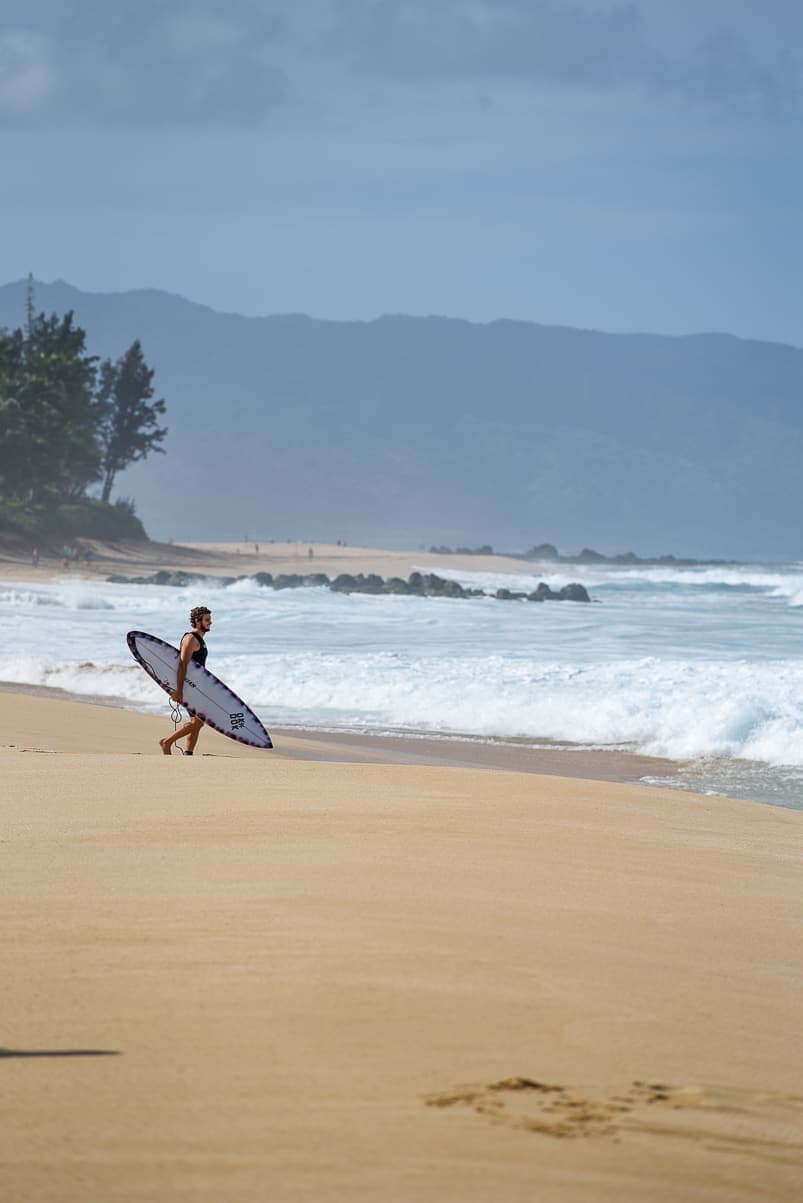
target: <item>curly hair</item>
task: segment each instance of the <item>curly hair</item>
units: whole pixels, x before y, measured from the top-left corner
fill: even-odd
[[[211,612],[207,606],[195,606],[190,612],[190,618],[191,626],[194,628],[196,624],[204,615],[211,614]]]

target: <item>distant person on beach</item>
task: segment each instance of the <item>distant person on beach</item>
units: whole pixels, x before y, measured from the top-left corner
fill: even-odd
[[[204,636],[210,631],[212,620],[211,612],[206,606],[198,606],[191,609],[190,616],[192,630],[185,633],[182,637],[176,687],[170,695],[172,701],[181,704],[183,700],[183,689],[188,663],[193,661],[203,667],[207,658],[207,649]],[[199,717],[191,716],[188,721],[168,736],[159,741],[162,751],[165,755],[171,755],[171,745],[179,739],[186,737],[186,747],[183,755],[193,755],[203,722]]]
[[[32,564],[34,568],[38,568],[40,557],[38,547],[34,547],[32,550]]]

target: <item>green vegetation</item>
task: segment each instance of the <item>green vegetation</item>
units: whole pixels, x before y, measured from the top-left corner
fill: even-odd
[[[100,428],[100,442],[102,450],[101,466],[103,474],[101,502],[108,503],[115,475],[129,464],[145,458],[153,450],[163,452],[159,444],[165,438],[166,428],[158,428],[156,416],[165,414],[165,400],[148,403],[153,395],[152,379],[154,374],[144,360],[138,339],[114,365],[108,359],[101,364],[98,398],[102,413]]]
[[[164,400],[151,401],[153,372],[146,364],[137,340],[116,363],[86,354],[86,333],[74,324],[72,312],[62,317],[35,313],[29,292],[26,328],[0,333],[0,528],[36,540],[50,537],[147,538],[130,499],[109,504],[116,473],[154,451],[163,452],[160,444],[168,431],[158,426],[158,418],[166,412]],[[86,490],[101,481],[101,498],[89,497]]]
[[[113,541],[124,539],[145,540],[147,535],[129,500],[122,499],[111,505],[94,498],[86,497],[56,505],[49,504],[36,505],[0,498],[0,531],[18,535],[33,543],[46,543],[51,540],[71,542],[77,538],[93,538]]]

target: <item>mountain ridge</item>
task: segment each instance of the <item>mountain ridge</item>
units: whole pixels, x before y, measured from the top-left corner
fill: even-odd
[[[764,559],[796,557],[800,541],[793,521],[803,499],[797,466],[803,453],[803,351],[789,344],[744,339],[726,333],[614,334],[500,318],[486,324],[436,316],[384,315],[365,321],[333,321],[296,314],[249,316],[226,313],[159,289],[90,294],[61,281],[33,286],[36,309],[75,312],[93,353],[117,358],[136,337],[155,372],[156,391],[168,401],[168,453],[136,466],[120,477],[119,492],[132,493],[148,530],[161,537],[191,538],[203,513],[203,538],[238,538],[255,529],[262,538],[338,538],[401,545],[472,543],[527,547],[547,539],[565,546],[597,546],[610,550],[681,549],[695,556]],[[0,286],[0,327],[21,325],[24,317],[27,280]],[[198,426],[197,446],[181,454],[180,432]]]
[[[337,326],[368,326],[386,321],[437,321],[479,329],[501,326],[511,326],[548,331],[564,331],[572,334],[593,335],[614,339],[651,339],[678,342],[686,340],[713,339],[773,347],[784,347],[800,352],[803,347],[783,340],[749,338],[722,330],[706,330],[675,334],[644,330],[608,331],[595,327],[572,326],[565,323],[538,322],[523,318],[498,317],[484,321],[445,314],[410,314],[399,312],[383,312],[369,318],[339,318],[315,316],[304,311],[258,314],[243,314],[229,309],[218,309],[207,303],[194,300],[174,291],[150,286],[130,289],[99,291],[83,290],[60,277],[50,282],[33,280],[34,302],[42,290],[55,295],[59,289],[83,301],[90,297],[98,300],[122,298],[163,298],[178,302],[184,307],[205,311],[217,317],[232,318],[248,322],[296,319]],[[24,300],[28,286],[28,278],[21,278],[0,285],[0,298],[7,292]],[[24,315],[24,304],[16,323],[21,325]]]

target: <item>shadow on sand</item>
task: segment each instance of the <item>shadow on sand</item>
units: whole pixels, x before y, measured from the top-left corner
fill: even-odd
[[[118,1050],[93,1049],[31,1050],[0,1048],[0,1059],[21,1058],[56,1057],[89,1057],[112,1056],[120,1055]]]

